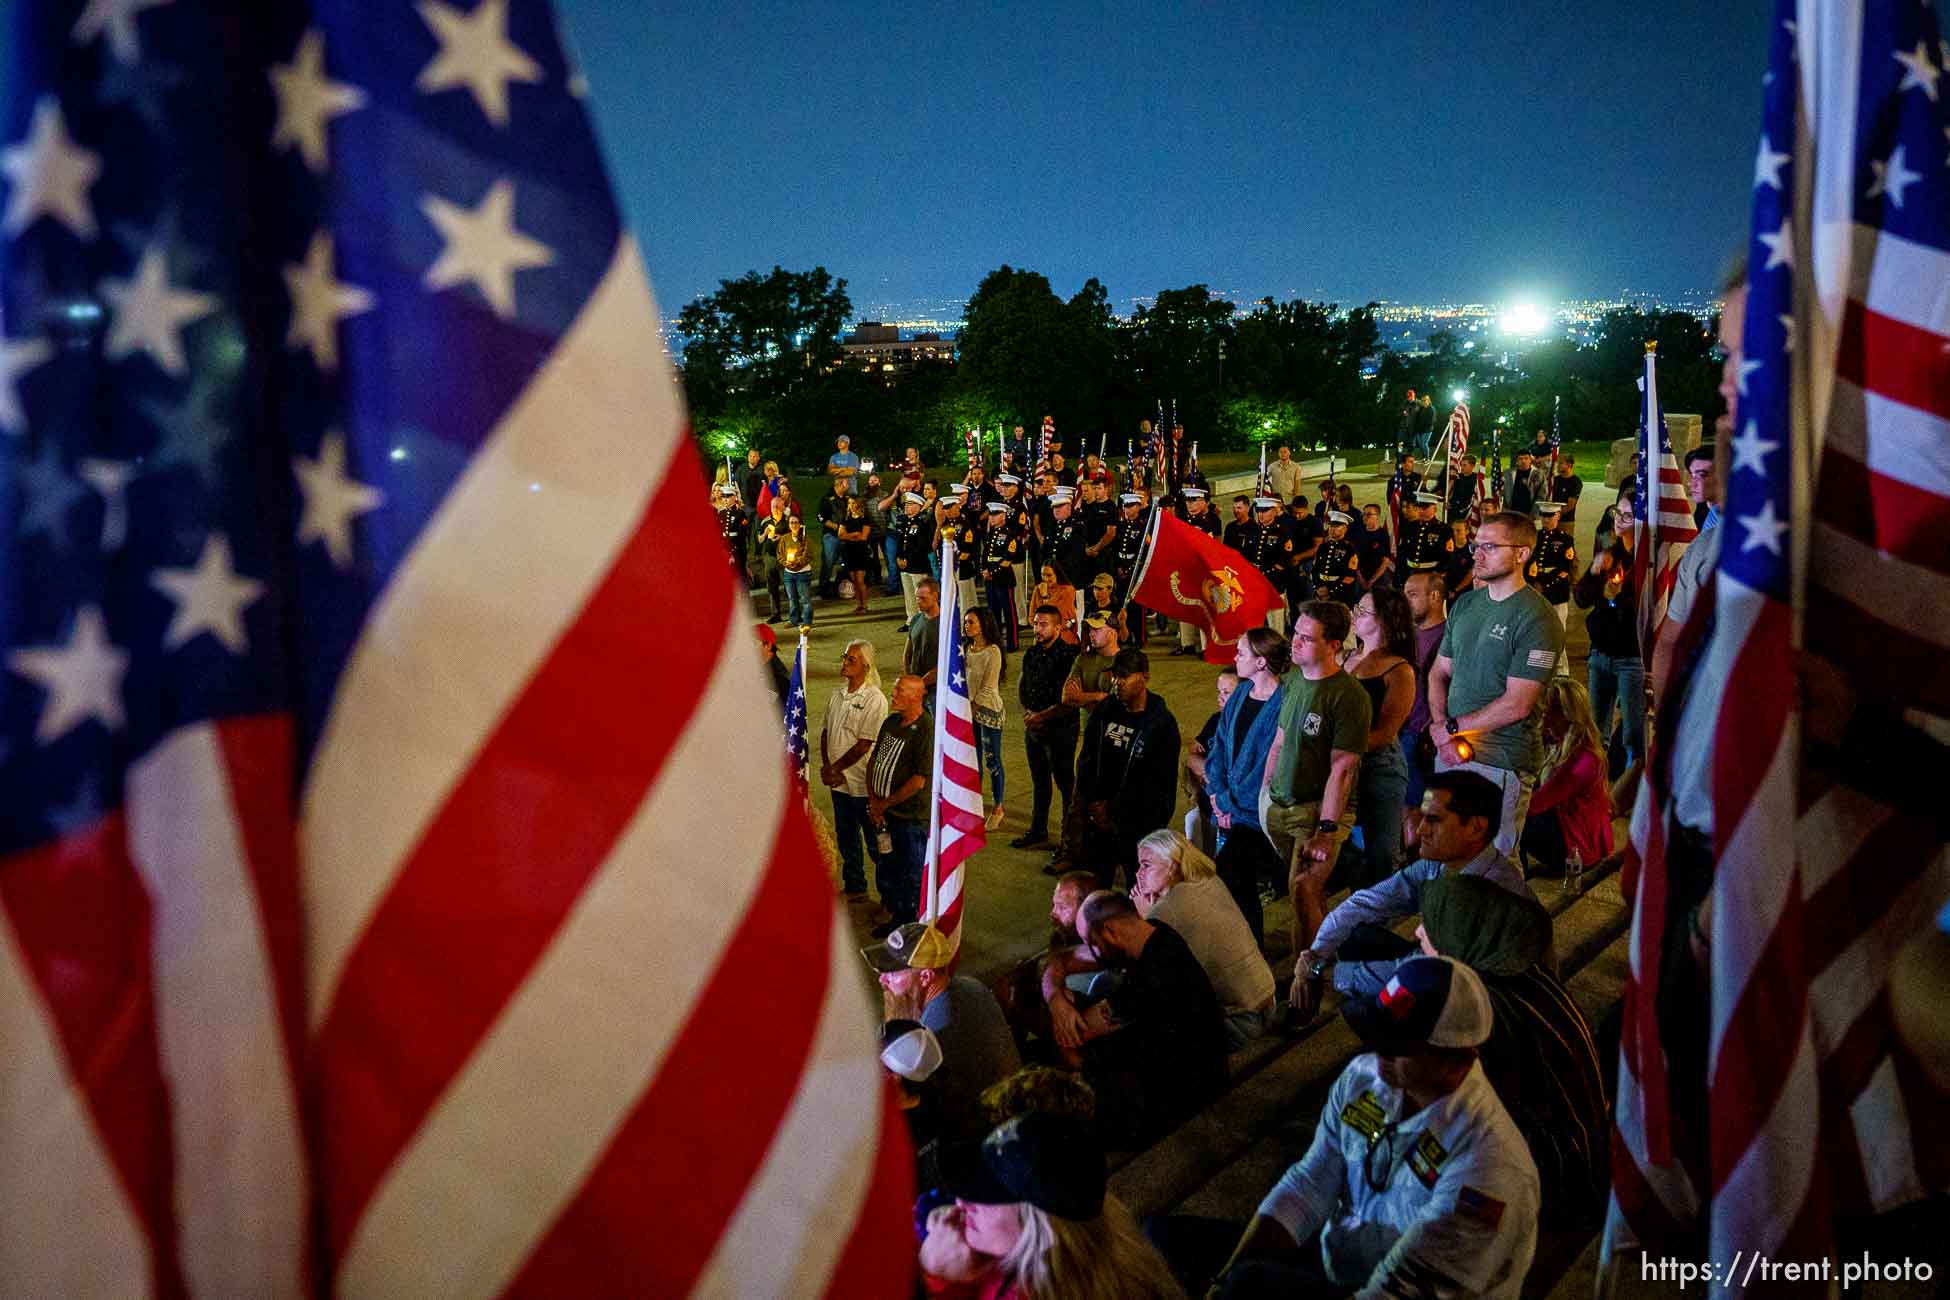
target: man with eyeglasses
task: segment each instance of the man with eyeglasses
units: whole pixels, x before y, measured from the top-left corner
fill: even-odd
[[[1191,1291],[1221,1298],[1371,1295],[1442,1295],[1517,1300],[1535,1255],[1540,1181],[1526,1142],[1485,1076],[1476,1050],[1489,1038],[1494,1016],[1485,986],[1469,967],[1445,956],[1408,960],[1379,996],[1348,1001],[1342,1014],[1368,1050],[1350,1062],[1334,1085],[1307,1153],[1273,1186],[1216,1274],[1206,1273],[1230,1226],[1220,1221],[1173,1217],[1154,1224],[1151,1235]]]
[[[1502,813],[1494,844],[1503,854],[1514,858],[1542,757],[1542,686],[1554,671],[1564,646],[1564,630],[1549,602],[1525,581],[1525,569],[1538,543],[1535,527],[1527,517],[1507,511],[1487,516],[1479,530],[1473,560],[1473,575],[1481,585],[1462,593],[1452,605],[1441,646],[1429,676],[1430,735],[1437,745],[1436,770],[1472,770],[1497,785],[1502,797]]]

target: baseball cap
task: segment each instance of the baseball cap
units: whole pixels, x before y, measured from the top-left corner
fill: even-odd
[[[862,956],[873,970],[883,973],[911,969],[943,969],[954,959],[954,950],[947,938],[931,924],[915,922],[903,925],[890,932],[884,941],[861,949]]]
[[[943,1050],[937,1037],[930,1029],[912,1019],[899,1018],[889,1021],[882,1027],[880,1061],[890,1072],[910,1082],[924,1083],[943,1064]]]
[[[1449,956],[1417,956],[1403,961],[1378,996],[1351,998],[1343,1007],[1344,1018],[1369,1049],[1393,1055],[1408,1055],[1434,1048],[1475,1047],[1488,1040],[1493,1024],[1493,1011],[1485,988],[1474,970]]]
[[[1102,614],[1088,615],[1083,621],[1086,627],[1094,629],[1110,627],[1110,620]]]
[[[776,634],[773,628],[765,623],[756,623],[755,627],[758,638],[761,642],[767,645],[776,646]]]
[[[1119,677],[1136,674],[1148,674],[1150,670],[1148,655],[1143,650],[1132,647],[1123,647],[1114,659],[1110,671],[1111,675]]]
[[[1102,1147],[1082,1121],[1073,1117],[1030,1113],[1011,1118],[995,1128],[980,1143],[961,1143],[944,1151],[941,1165],[944,1185],[956,1198],[979,1204],[1005,1204],[1025,1202],[1059,1218],[1075,1221],[1091,1220],[1102,1214],[1107,1185],[1107,1169]]]

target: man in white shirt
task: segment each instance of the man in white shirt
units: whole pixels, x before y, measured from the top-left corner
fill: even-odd
[[[1269,1192],[1206,1293],[1226,1298],[1334,1294],[1364,1297],[1468,1296],[1491,1300],[1517,1300],[1536,1251],[1540,1183],[1528,1146],[1483,1073],[1476,1050],[1489,1036],[1494,1012],[1477,974],[1449,957],[1424,957],[1406,961],[1379,998],[1350,1001],[1343,1014],[1369,1050],[1351,1062],[1334,1085],[1308,1151]],[[1211,1221],[1166,1220],[1152,1231],[1181,1278],[1191,1277],[1208,1254],[1219,1225]]]
[[[842,862],[843,892],[850,901],[864,901],[868,896],[862,849],[875,858],[867,815],[869,773],[867,760],[888,712],[870,642],[855,639],[846,646],[840,663],[844,683],[834,688],[827,703],[820,731],[820,778],[831,791],[834,827]]]

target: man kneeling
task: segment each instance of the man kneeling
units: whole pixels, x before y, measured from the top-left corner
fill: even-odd
[[[1219,1221],[1178,1217],[1153,1221],[1151,1233],[1192,1293],[1229,1297],[1464,1296],[1517,1300],[1536,1249],[1539,1181],[1528,1147],[1482,1072],[1475,1049],[1489,1037],[1493,1013],[1485,988],[1472,970],[1446,957],[1422,957],[1404,961],[1379,997],[1351,999],[1342,1011],[1369,1051],[1350,1062],[1332,1089],[1310,1148],[1267,1195],[1242,1235]],[[1237,1242],[1213,1272],[1227,1241]]]

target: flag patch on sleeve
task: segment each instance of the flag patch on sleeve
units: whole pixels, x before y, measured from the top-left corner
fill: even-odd
[[[1459,1214],[1474,1220],[1491,1229],[1499,1228],[1506,1206],[1504,1202],[1468,1185],[1464,1185],[1457,1194],[1456,1208]]]
[[[1540,649],[1528,651],[1528,665],[1533,668],[1548,668],[1554,665],[1558,657],[1557,653],[1547,649]]]

